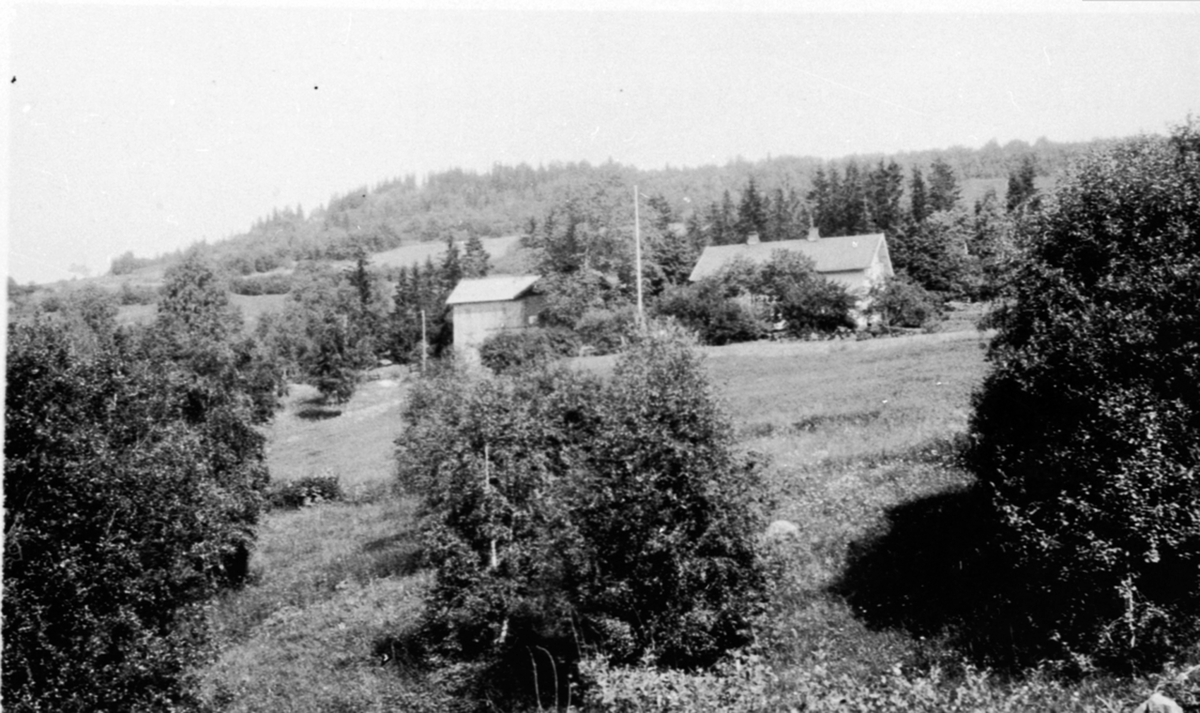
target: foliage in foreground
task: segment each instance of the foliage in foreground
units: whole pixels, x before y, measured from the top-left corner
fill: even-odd
[[[1013,620],[1030,658],[1051,657],[1088,665],[1143,668],[1183,654],[1200,643],[1200,346],[1194,337],[1200,330],[1200,242],[1200,128],[1194,121],[1177,129],[1170,139],[1147,137],[1127,142],[1085,162],[1020,226],[1027,252],[1013,285],[1014,300],[998,319],[1000,331],[989,355],[993,368],[974,402],[972,466],[991,493],[1002,529],[1005,549],[1021,583],[1014,604],[1025,616]]]
[[[217,591],[243,583],[267,477],[263,456],[263,436],[253,427],[271,418],[280,376],[252,342],[240,336],[240,319],[207,261],[194,252],[168,271],[155,326],[124,331],[117,327],[111,298],[83,290],[56,314],[42,314],[9,328],[6,400],[3,666],[5,710],[162,710],[189,700],[187,672],[205,652],[207,634],[202,607]]]
[[[120,336],[85,349],[72,342],[63,326],[40,321],[12,329],[9,335],[5,433],[4,692],[6,710],[125,710],[164,707],[187,700],[185,673],[203,652],[205,637],[202,604],[222,588],[242,581],[267,474],[262,461],[262,437],[252,428],[250,400],[175,363],[146,356]]]
[[[596,684],[586,692],[582,710],[616,713],[685,711],[689,713],[718,712],[786,711],[888,713],[903,711],[917,713],[1024,713],[1028,711],[1126,711],[1158,691],[1188,709],[1200,702],[1200,679],[1197,672],[1170,668],[1150,679],[1124,682],[1068,682],[1037,672],[1020,680],[1008,680],[969,666],[947,670],[936,666],[920,673],[897,665],[879,676],[859,677],[836,671],[835,667],[820,663],[784,672],[775,671],[758,655],[740,652],[712,671],[693,672],[657,670],[643,666],[613,667],[594,659],[585,660],[582,671]]]
[[[750,623],[764,597],[765,567],[754,545],[763,512],[756,464],[733,451],[733,431],[711,398],[699,358],[680,338],[655,335],[623,355],[610,382],[565,371],[540,370],[511,378],[480,379],[466,385],[457,373],[415,387],[399,452],[402,481],[425,498],[424,532],[438,575],[427,606],[424,639],[437,658],[474,665],[474,695],[495,701],[515,697],[565,700],[576,689],[578,660],[587,653],[621,664],[648,658],[660,666],[706,666],[752,639]]]

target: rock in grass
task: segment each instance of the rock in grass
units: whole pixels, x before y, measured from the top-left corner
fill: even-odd
[[[797,525],[787,520],[777,520],[770,523],[764,534],[765,539],[770,540],[780,540],[790,538],[797,538],[800,532]]]

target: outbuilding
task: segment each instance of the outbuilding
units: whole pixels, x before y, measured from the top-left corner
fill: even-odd
[[[487,338],[497,333],[535,326],[545,299],[536,291],[537,275],[498,275],[493,276],[460,280],[447,299],[447,305],[452,308],[453,342],[456,350],[469,359],[477,358],[479,348]]]

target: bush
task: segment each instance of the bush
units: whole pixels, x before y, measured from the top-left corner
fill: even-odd
[[[110,274],[117,276],[131,273],[154,263],[153,259],[136,258],[132,251],[128,251],[113,259],[110,268]]]
[[[924,328],[941,319],[944,306],[939,298],[902,274],[889,278],[873,288],[870,298],[869,315],[877,318],[880,325],[886,328],[907,328],[911,329]]]
[[[710,345],[719,345],[760,339],[766,332],[766,325],[744,301],[727,298],[723,287],[716,280],[703,280],[690,286],[669,288],[657,302],[655,309],[657,315],[673,318],[686,328],[695,332],[703,343]]]
[[[263,274],[236,276],[230,280],[229,289],[231,293],[248,296],[288,294],[292,288],[292,278],[290,274],[275,273],[273,274]]]
[[[398,449],[402,483],[423,496],[426,547],[438,573],[425,614],[425,638],[433,660],[474,662],[473,695],[495,703],[516,698],[564,701],[578,677],[579,656],[589,653],[618,664],[648,659],[661,666],[707,666],[753,637],[749,623],[765,597],[765,569],[754,543],[763,519],[759,470],[753,462],[733,451],[732,429],[711,398],[700,360],[680,338],[657,335],[637,344],[623,355],[610,382],[564,370],[527,371],[513,378],[467,378],[455,372],[415,387],[406,416],[408,427]]]
[[[336,502],[344,500],[345,494],[337,477],[333,475],[323,475],[321,476],[309,476],[275,485],[267,493],[267,503],[271,508],[296,509],[323,502]]]
[[[266,477],[261,436],[253,427],[244,397],[202,380],[187,367],[143,353],[132,340],[100,331],[83,351],[72,342],[66,327],[40,321],[9,329],[6,401],[3,665],[5,710],[167,710],[188,704],[187,674],[205,653],[206,633],[203,604],[219,590],[243,582]]]
[[[851,315],[854,300],[842,286],[815,275],[815,279],[802,280],[788,286],[779,297],[776,308],[785,326],[785,332],[792,336],[800,337],[814,334],[834,334],[842,331],[855,329],[856,324]]]
[[[636,310],[632,307],[628,306],[616,309],[591,309],[583,313],[573,329],[583,344],[590,347],[598,354],[608,354],[620,352],[638,337]]]
[[[576,337],[571,331],[559,328],[544,329],[532,328],[516,331],[507,331],[488,337],[480,347],[480,356],[482,364],[498,374],[543,364],[557,358],[574,354],[578,348]]]
[[[145,286],[134,286],[127,281],[123,282],[118,293],[118,297],[120,304],[124,306],[135,305],[146,305],[155,303],[158,298],[158,293],[155,289]]]
[[[1026,249],[1013,284],[1013,299],[997,317],[999,331],[990,352],[991,371],[975,398],[970,463],[992,493],[994,508],[1006,538],[1003,545],[1019,577],[1017,609],[1023,612],[1030,659],[1045,656],[1113,667],[1147,667],[1182,653],[1200,642],[1200,379],[1200,314],[1194,307],[1200,296],[1200,133],[1194,122],[1176,130],[1169,140],[1151,137],[1132,140],[1083,162],[1018,228]]]

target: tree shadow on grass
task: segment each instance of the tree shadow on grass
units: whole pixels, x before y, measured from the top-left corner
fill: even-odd
[[[1031,623],[1018,603],[1020,597],[1011,568],[1004,563],[987,494],[979,487],[955,489],[898,505],[888,510],[884,525],[849,546],[846,568],[830,589],[848,603],[857,618],[873,629],[901,629],[916,638],[941,639],[971,662],[1006,670],[1020,665],[1030,652]]]
[[[409,576],[417,573],[428,565],[418,534],[412,530],[405,530],[396,534],[383,537],[367,542],[362,548],[362,552],[371,558],[371,574],[376,577],[401,576]]]

